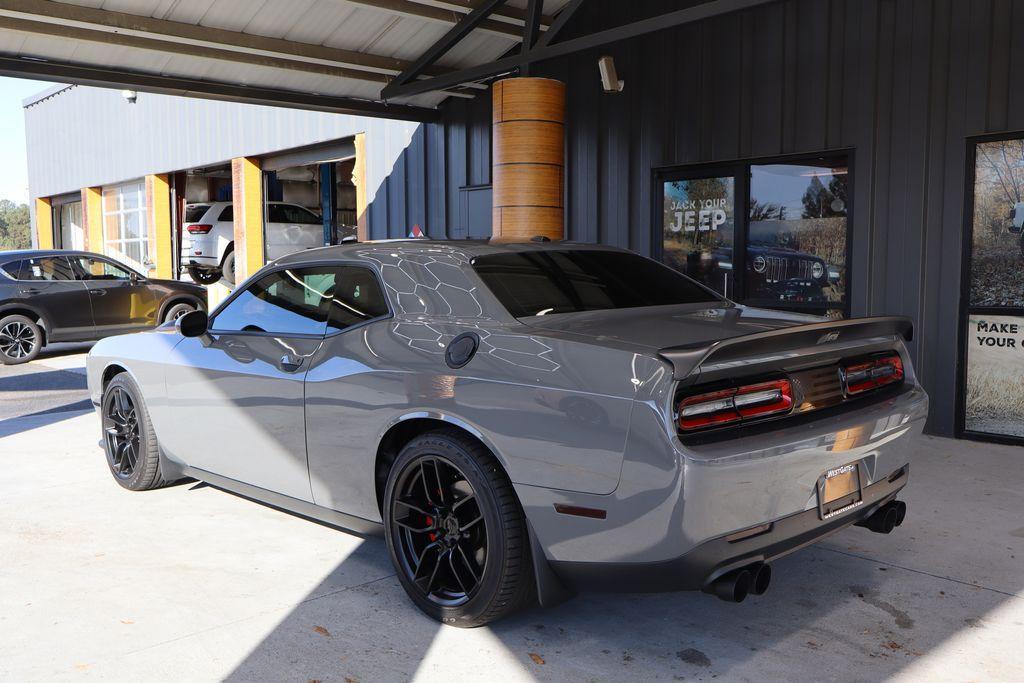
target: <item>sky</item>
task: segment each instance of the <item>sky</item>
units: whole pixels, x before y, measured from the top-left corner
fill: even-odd
[[[0,199],[9,199],[18,203],[27,203],[29,198],[27,172],[27,163],[22,100],[53,85],[52,83],[22,79],[0,77],[0,157]]]

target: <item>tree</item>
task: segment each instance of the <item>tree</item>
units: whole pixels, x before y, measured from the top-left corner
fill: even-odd
[[[26,204],[17,204],[11,200],[0,200],[0,250],[23,249],[31,248],[31,223],[29,209]]]

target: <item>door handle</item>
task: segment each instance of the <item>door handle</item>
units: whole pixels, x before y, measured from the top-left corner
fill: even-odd
[[[24,295],[34,295],[39,294],[41,290],[33,288],[23,288],[18,291]]]
[[[107,293],[106,289],[89,289],[90,295],[97,296],[103,296]]]
[[[286,372],[293,372],[299,369],[302,365],[304,359],[300,356],[292,354],[284,354],[279,361],[279,367]]]

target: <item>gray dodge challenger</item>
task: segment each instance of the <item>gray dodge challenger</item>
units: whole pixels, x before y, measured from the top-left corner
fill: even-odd
[[[358,534],[382,532],[401,584],[417,607],[443,623],[468,627],[488,623],[534,601],[550,606],[579,590],[647,591],[702,590],[734,602],[769,589],[772,561],[853,524],[886,534],[902,523],[907,505],[895,498],[908,481],[910,440],[920,434],[928,406],[904,345],[913,332],[907,318],[881,317],[837,321],[739,306],[675,271],[626,250],[564,242],[510,244],[413,240],[351,244],[295,253],[265,266],[210,314],[198,310],[149,332],[103,339],[88,354],[88,383],[100,418],[108,468],[126,489],[146,491],[188,477]]]

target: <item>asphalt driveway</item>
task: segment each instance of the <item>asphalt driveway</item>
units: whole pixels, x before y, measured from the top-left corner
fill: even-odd
[[[698,594],[581,596],[553,610],[534,609],[499,624],[470,631],[438,626],[410,606],[393,573],[380,539],[362,539],[194,482],[144,494],[124,491],[109,478],[99,446],[95,414],[76,407],[84,395],[83,356],[74,353],[42,359],[19,369],[0,369],[0,681],[103,677],[121,680],[201,679],[326,681],[467,680],[880,680],[1022,680],[1024,666],[1024,449],[928,438],[918,446],[905,499],[910,506],[906,524],[889,537],[854,528],[776,563],[772,590],[737,606]]]

